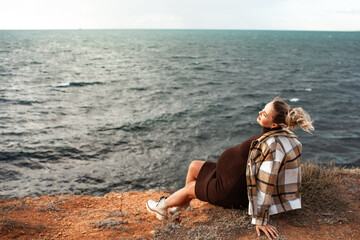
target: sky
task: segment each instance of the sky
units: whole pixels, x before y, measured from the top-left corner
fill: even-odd
[[[338,31],[360,31],[360,0],[0,0],[0,29],[128,29],[232,29],[275,30],[305,30]]]

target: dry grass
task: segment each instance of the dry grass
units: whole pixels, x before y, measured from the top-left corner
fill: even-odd
[[[337,177],[345,171],[344,168],[336,167],[333,161],[326,165],[322,165],[317,162],[310,162],[312,161],[302,164],[302,186],[300,190],[302,195],[302,209],[273,216],[274,219],[282,219],[296,226],[315,227],[320,223],[335,224],[339,222],[359,221],[359,217],[355,214],[351,214],[351,209],[348,202],[345,200],[344,191],[340,186],[343,184],[342,179]]]
[[[5,214],[12,211],[24,210],[28,210],[30,207],[30,203],[28,202],[24,199],[19,199],[19,202],[17,203],[11,203],[0,206],[0,214]],[[2,202],[0,203],[6,203],[7,201],[11,201],[11,199],[2,199]]]
[[[26,222],[19,221],[6,218],[2,218],[1,220],[0,218],[0,233],[17,232],[39,232],[46,228],[42,225],[32,225]],[[7,216],[5,215],[15,211],[28,210],[30,209],[30,202],[29,202],[24,199],[19,199],[17,203],[7,203],[8,201],[12,201],[12,199],[4,199],[0,202],[4,204],[0,206],[0,215]],[[1,238],[1,233],[0,236]]]
[[[302,165],[302,185],[301,189],[302,199],[302,209],[276,215],[272,216],[270,223],[276,226],[276,220],[284,220],[288,223],[295,226],[313,227],[321,223],[334,224],[340,222],[358,221],[360,224],[360,216],[350,209],[349,202],[344,201],[344,189],[341,188],[342,180],[338,176],[347,171],[342,168],[335,167],[333,163],[326,165],[322,165],[316,162],[307,162]],[[250,218],[247,214],[247,210],[236,210],[226,209],[219,207],[214,207],[201,212],[210,216],[209,221],[190,228],[177,223],[177,219],[173,219],[164,224],[163,228],[157,228],[154,239],[227,239],[230,237],[236,237],[237,234],[245,234],[254,227],[250,225]],[[282,235],[279,239],[286,239]],[[356,181],[351,184],[357,184]]]
[[[106,217],[106,218],[111,217],[125,217],[125,215],[122,211],[118,212],[120,211],[110,211],[109,215],[107,216]]]
[[[102,220],[95,223],[92,225],[96,228],[100,228],[103,229],[105,228],[113,230],[121,230],[126,231],[123,225],[128,223],[120,220],[112,219],[108,219],[106,220]]]
[[[206,222],[201,222],[197,223],[192,227],[185,226],[181,224],[177,224],[179,218],[176,214],[170,219],[166,222],[164,222],[165,227],[161,228],[156,228],[154,239],[164,240],[168,239],[224,239],[235,238],[238,234],[242,234],[247,233],[252,229],[246,210],[225,209],[214,205],[211,209],[202,209],[201,214],[210,216]]]
[[[37,208],[38,211],[45,212],[51,211],[52,212],[57,212],[64,211],[63,209],[57,208],[57,206],[52,202],[48,202],[50,203],[43,204],[42,206],[38,207]]]
[[[22,230],[33,230],[38,231],[46,227],[42,226],[44,225],[38,225],[34,226],[27,224],[29,223],[17,221],[11,220],[5,219],[7,220],[1,220],[0,223],[0,229],[1,233],[3,230],[4,232],[17,230],[21,229]]]

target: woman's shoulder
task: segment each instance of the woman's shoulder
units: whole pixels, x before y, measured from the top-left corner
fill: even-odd
[[[286,155],[289,153],[294,151],[299,152],[301,152],[302,146],[301,142],[295,137],[291,137],[284,135],[274,135],[276,136],[272,136],[262,143],[261,148],[265,148],[271,152],[276,152],[274,151],[281,152]]]
[[[293,138],[297,139],[297,137],[292,131],[285,129],[278,129],[280,130],[275,130],[264,133],[264,134],[256,140],[259,142],[265,142],[270,141],[271,143],[275,139],[279,137],[289,138]]]
[[[265,134],[258,139],[253,142],[253,147],[251,148],[257,148],[262,150],[262,152],[267,151],[272,151],[276,149],[282,150],[285,152],[287,152],[294,148],[301,148],[302,145],[295,134],[288,130],[283,129],[278,131],[269,132]]]

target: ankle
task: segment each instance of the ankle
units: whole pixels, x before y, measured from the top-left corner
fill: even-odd
[[[168,203],[168,199],[167,197],[164,201],[163,207],[166,209],[170,207]]]

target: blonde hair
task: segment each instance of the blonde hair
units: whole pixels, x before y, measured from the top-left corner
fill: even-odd
[[[293,108],[283,100],[279,97],[275,97],[273,101],[273,106],[275,111],[275,115],[273,118],[273,122],[278,124],[283,128],[291,130],[296,129],[298,125],[299,126],[305,131],[310,133],[315,130],[314,129],[312,122],[308,113],[300,107],[294,108]]]

